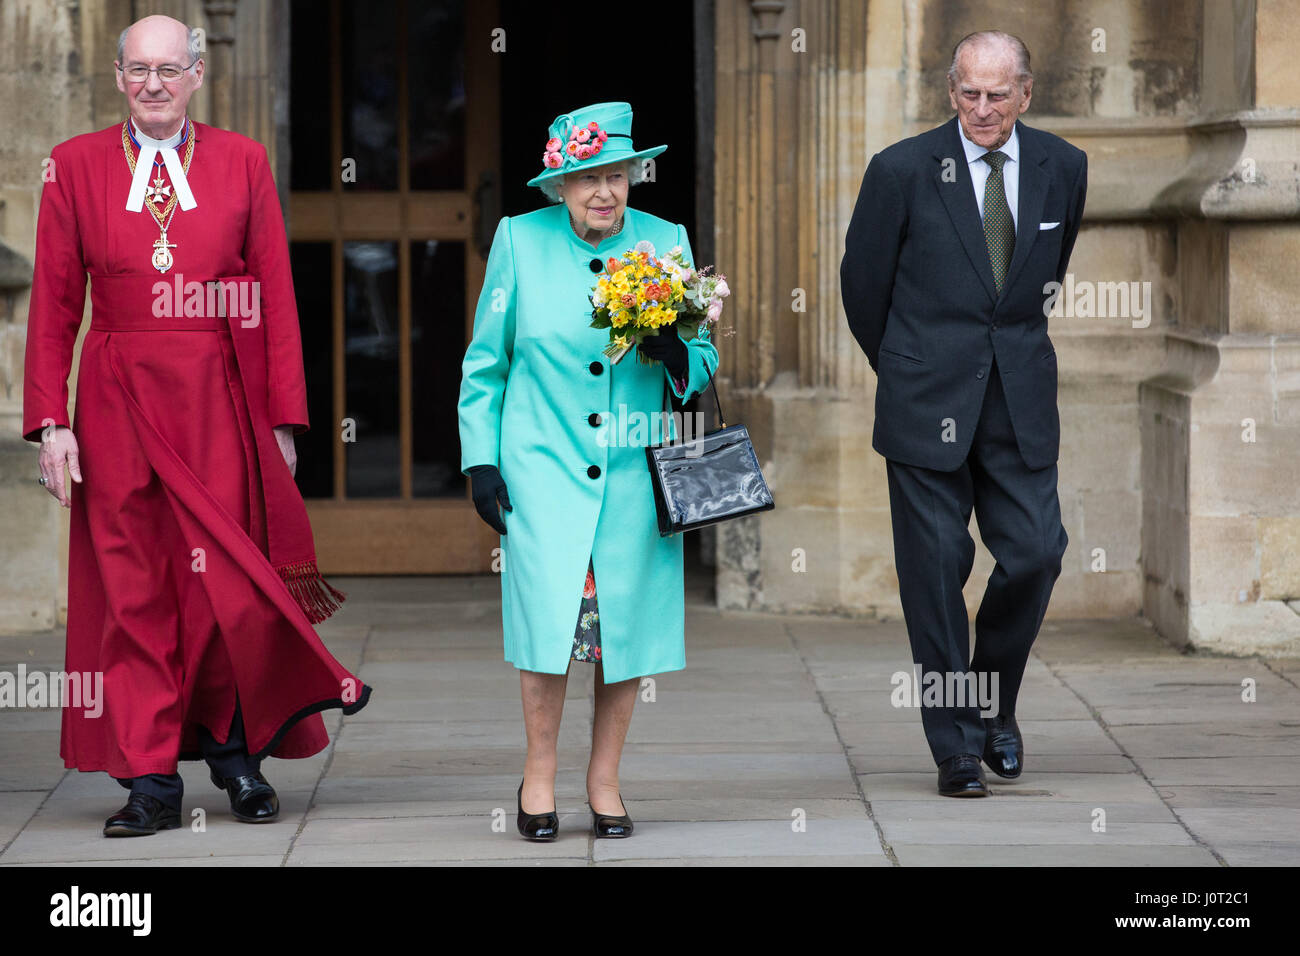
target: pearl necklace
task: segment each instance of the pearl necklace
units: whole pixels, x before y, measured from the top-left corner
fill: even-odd
[[[584,232],[580,230],[577,222],[570,212],[570,219],[571,227],[576,235],[585,242],[589,242]],[[605,235],[601,239],[609,238],[620,233],[623,227],[624,221],[621,216],[613,228]]]

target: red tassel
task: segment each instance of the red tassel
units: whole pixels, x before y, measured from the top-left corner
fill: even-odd
[[[276,569],[297,604],[313,624],[321,623],[338,610],[347,596],[333,587],[321,576],[314,561],[309,561],[282,566]]]

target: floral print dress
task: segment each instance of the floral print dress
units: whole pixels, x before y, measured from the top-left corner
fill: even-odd
[[[590,557],[575,633],[571,659],[575,661],[594,663],[601,661],[601,649],[599,619],[593,563]]]

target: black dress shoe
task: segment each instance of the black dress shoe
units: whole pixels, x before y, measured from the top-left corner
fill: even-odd
[[[984,763],[995,773],[1004,778],[1011,779],[1019,777],[1023,768],[1023,740],[1014,716],[999,715],[994,718],[985,718],[986,740],[983,755]]]
[[[124,807],[107,819],[103,833],[107,837],[126,837],[151,835],[160,830],[175,829],[181,826],[180,811],[168,807],[156,798],[142,793],[132,793]]]
[[[589,806],[591,810],[593,831],[597,838],[627,838],[633,831],[633,822],[627,814],[619,816],[599,813]]]
[[[220,778],[215,771],[210,771],[210,778],[215,787],[227,791],[232,813],[238,821],[250,823],[270,823],[278,818],[279,808],[278,797],[274,789],[260,772],[250,775],[244,775],[228,778]]]
[[[979,757],[972,754],[959,754],[945,760],[939,765],[938,776],[938,791],[941,795],[956,797],[984,797],[989,795]]]
[[[517,827],[520,834],[530,840],[537,842],[552,842],[558,837],[558,817],[554,810],[540,814],[533,814],[525,813],[522,808],[522,793],[523,781],[521,781],[517,797]]]

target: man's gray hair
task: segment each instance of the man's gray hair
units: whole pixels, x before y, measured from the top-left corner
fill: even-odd
[[[1002,31],[988,30],[970,33],[957,42],[953,50],[952,60],[947,76],[951,83],[956,84],[958,59],[961,52],[967,45],[978,43],[982,44],[991,41],[1000,41],[1011,46],[1017,57],[1017,78],[1021,83],[1034,79],[1030,67],[1030,55],[1026,45],[1019,37]]]
[[[186,24],[182,24],[185,28],[187,35],[187,52],[190,57],[190,66],[201,57],[200,41],[198,33]],[[117,62],[124,65],[124,47],[126,38],[132,26],[128,26],[119,35],[117,46]]]
[[[626,160],[622,162],[630,185],[635,185],[644,181],[644,162],[635,160]],[[551,203],[560,203],[562,199],[556,188],[563,180],[564,176],[559,176],[539,182],[538,187]]]

